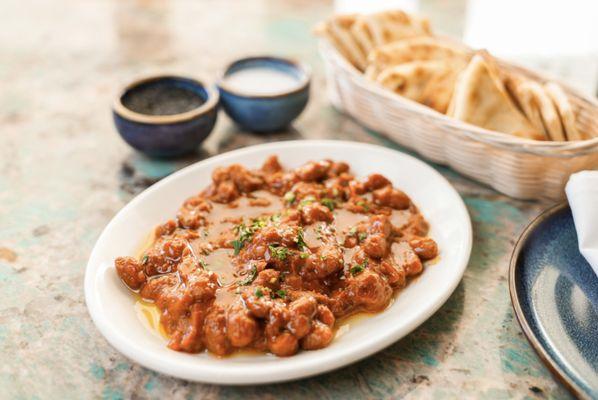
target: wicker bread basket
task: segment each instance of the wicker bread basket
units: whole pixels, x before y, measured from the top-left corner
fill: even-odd
[[[588,169],[598,169],[598,137],[588,140],[572,142],[544,142],[518,138],[488,130],[451,118],[432,109],[398,95],[370,81],[344,58],[326,39],[320,39],[319,50],[324,61],[330,99],[335,107],[351,116],[364,126],[385,135],[405,147],[413,150],[431,161],[448,166],[465,175],[490,186],[498,191],[515,198],[541,200],[558,200],[564,197],[564,187],[570,175],[577,171]],[[598,101],[583,96],[557,81],[564,88],[576,110],[578,130],[598,133]],[[542,82],[555,80],[499,60],[500,67],[505,71],[516,71],[532,79]]]

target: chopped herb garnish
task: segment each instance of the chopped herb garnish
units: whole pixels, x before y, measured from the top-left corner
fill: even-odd
[[[369,211],[369,207],[367,203],[364,201],[360,201],[356,203],[356,205],[364,208],[366,210],[364,211]]]
[[[296,238],[294,240],[297,245],[300,251],[308,247],[307,246],[304,240],[304,233],[302,228],[300,226],[298,229]]]
[[[335,208],[336,204],[334,200],[329,198],[324,198],[320,200],[320,203],[325,206],[331,211],[333,211]]]
[[[300,258],[303,259],[305,259],[309,257],[309,253],[305,252],[301,252],[300,254]]]
[[[242,223],[238,225],[237,225],[235,229],[236,229],[239,235],[239,240],[243,243],[250,239],[253,235],[254,231],[253,231],[252,227],[248,227],[244,224]]]
[[[323,227],[324,226],[320,225],[316,227],[316,239],[318,240],[322,240],[323,228]]]
[[[360,265],[356,265],[352,267],[351,266],[350,272],[353,276],[357,275],[363,271],[365,269]]]
[[[261,298],[265,295],[264,294],[261,288],[259,287],[257,288],[256,288],[254,293],[257,298]]]
[[[234,240],[230,243],[232,243],[234,250],[234,255],[238,255],[243,247],[243,242],[239,240]]]
[[[243,280],[239,281],[238,284],[242,286],[245,286],[250,284],[255,279],[257,274],[257,270],[255,265],[252,265],[251,269],[249,271]]]
[[[360,242],[366,239],[367,237],[367,233],[365,232],[360,232],[358,235],[358,239]]]
[[[265,218],[257,218],[253,220],[253,221],[250,228],[252,232],[253,233],[259,229],[264,227],[268,224],[267,223]]]
[[[272,257],[281,260],[285,260],[288,254],[289,249],[275,244],[276,245],[269,245],[269,250]]]
[[[275,292],[275,296],[282,299],[285,299],[287,294],[285,290],[280,289]]]
[[[315,201],[315,197],[310,195],[311,196],[307,196],[300,202],[300,206],[305,206],[310,204],[314,202]]]
[[[348,235],[351,236],[355,236],[357,232],[357,228],[355,227],[353,227],[349,230]]]
[[[294,203],[296,199],[296,194],[290,191],[286,193],[285,192],[284,199],[286,203],[292,204]]]
[[[367,267],[368,263],[367,259],[360,264],[356,264],[352,267],[351,267],[349,271],[353,276],[357,275],[362,272],[363,272],[366,267]]]
[[[271,221],[277,223],[275,222],[279,222],[281,218],[280,214],[275,214],[270,217]]]
[[[150,257],[146,254],[147,255],[144,255],[141,261],[141,264],[144,265],[148,262],[149,258]]]
[[[235,227],[235,230],[239,236],[237,240],[233,240],[232,243],[235,251],[234,254],[238,255],[240,251],[243,247],[246,242],[250,240],[255,232],[262,227],[266,226],[266,220],[263,218],[257,218],[252,221],[251,226],[246,226],[243,222]]]

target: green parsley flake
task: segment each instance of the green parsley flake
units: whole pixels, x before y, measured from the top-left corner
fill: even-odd
[[[144,265],[148,262],[149,258],[150,257],[146,254],[147,255],[144,255],[141,261],[141,264]]]
[[[314,196],[308,195],[310,196],[306,196],[300,203],[300,206],[304,206],[308,205],[312,203],[316,200]]]
[[[356,264],[352,267],[350,268],[349,272],[354,276],[364,271],[368,264],[368,260],[366,259],[360,264]]]
[[[264,294],[261,288],[259,287],[257,288],[256,288],[254,293],[257,298],[261,298],[265,295]]]
[[[285,299],[287,294],[285,290],[281,289],[275,292],[276,297],[283,299]]]
[[[320,203],[325,206],[331,211],[333,211],[335,208],[336,204],[334,200],[329,198],[324,198],[320,200]]]
[[[304,232],[302,228],[300,226],[298,229],[296,238],[294,240],[297,245],[300,251],[308,247],[307,246],[304,240]]]
[[[234,250],[234,255],[238,255],[243,247],[243,242],[239,240],[234,240],[230,243],[232,243]]]
[[[257,270],[255,265],[252,265],[251,269],[250,270],[247,274],[244,279],[238,282],[239,285],[244,286],[248,285],[255,280],[255,279],[257,275]]]
[[[236,229],[239,235],[239,239],[238,240],[243,243],[249,240],[253,235],[254,231],[252,227],[248,227],[243,223],[242,223],[238,225],[237,224]]]
[[[303,253],[300,253],[300,258],[303,259],[307,259],[309,257],[309,253],[305,252],[301,252]]]
[[[355,204],[358,206],[363,207],[365,211],[369,211],[369,205],[364,201],[360,201]]]
[[[235,229],[236,233],[239,235],[238,239],[231,242],[235,250],[234,254],[238,255],[240,251],[243,247],[245,243],[249,241],[253,236],[256,231],[266,226],[267,223],[265,218],[255,218],[249,227],[242,223],[236,226]]]
[[[351,236],[355,236],[357,232],[357,227],[353,227],[348,231],[348,235]]]
[[[290,191],[286,193],[285,192],[284,199],[286,203],[292,204],[294,203],[296,199],[296,194]]]
[[[279,260],[285,260],[288,254],[289,250],[288,248],[277,245],[269,245],[269,250],[272,257],[275,258]]]
[[[251,229],[252,233],[254,233],[261,228],[265,227],[267,224],[267,222],[265,218],[257,218],[252,221]]]
[[[360,232],[358,235],[358,239],[360,242],[366,239],[367,237],[367,233],[365,232]]]

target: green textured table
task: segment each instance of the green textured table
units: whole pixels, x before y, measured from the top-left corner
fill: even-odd
[[[331,4],[323,2],[256,0],[242,2],[92,1],[32,1],[4,0],[0,20],[0,260],[0,398],[46,399],[93,398],[243,398],[313,398],[330,399],[407,397],[416,398],[567,398],[569,393],[552,378],[521,333],[510,306],[506,276],[512,246],[525,224],[546,205],[511,200],[441,167],[436,168],[458,188],[469,209],[474,225],[474,249],[465,277],[447,303],[421,327],[391,347],[352,366],[308,380],[262,387],[221,387],[189,383],[149,371],[127,360],[108,344],[93,325],[84,303],[83,278],[88,256],[102,229],[121,207],[148,184],[187,163],[223,151],[259,142],[295,138],[335,138],[393,145],[375,133],[369,133],[331,108],[326,99],[322,71],[310,30],[313,23],[331,12]],[[141,74],[163,70],[214,77],[227,60],[249,53],[263,52],[292,55],[314,66],[312,100],[292,131],[270,136],[257,136],[237,131],[222,113],[215,131],[197,157],[175,162],[153,162],[132,152],[115,133],[109,112],[111,100],[121,85]],[[422,2],[422,9],[447,31],[459,33],[456,16],[463,11],[462,3]]]

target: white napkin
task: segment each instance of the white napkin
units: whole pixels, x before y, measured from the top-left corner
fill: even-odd
[[[582,171],[571,175],[565,189],[573,217],[578,237],[579,249],[581,253],[592,267],[595,273],[598,275],[598,171]]]

